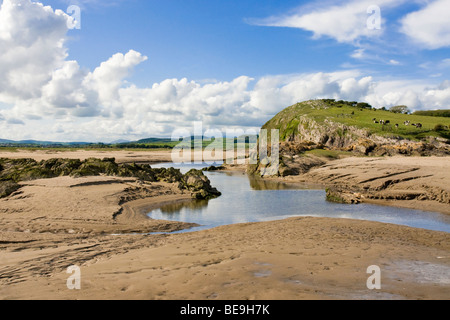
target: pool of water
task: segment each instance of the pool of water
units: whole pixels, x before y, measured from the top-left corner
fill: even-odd
[[[184,231],[195,231],[230,224],[278,220],[290,217],[307,216],[357,219],[375,221],[396,224],[425,229],[450,232],[450,216],[438,213],[424,211],[367,204],[350,205],[333,203],[325,200],[326,196],[325,191],[317,187],[305,185],[288,185],[276,182],[269,182],[262,179],[249,178],[246,174],[235,172],[205,172],[211,182],[223,195],[218,198],[207,201],[190,201],[168,205],[152,211],[147,215],[154,219],[158,219],[196,223],[202,226]],[[189,165],[159,164],[152,167],[173,167],[178,168],[185,172],[192,168],[202,169],[206,164]]]

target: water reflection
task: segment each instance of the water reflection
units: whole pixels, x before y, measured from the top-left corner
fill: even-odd
[[[170,216],[171,215],[178,213],[181,209],[186,208],[192,210],[198,210],[204,208],[208,206],[208,200],[193,200],[189,201],[186,201],[165,205],[162,207],[160,209],[162,213]]]
[[[202,225],[198,230],[229,224],[277,220],[295,216],[304,216],[346,218],[376,221],[397,224],[426,229],[450,232],[450,216],[437,213],[416,210],[366,204],[351,205],[332,203],[325,200],[325,190],[318,188],[300,184],[295,186],[257,178],[250,178],[245,174],[238,172],[204,172],[210,180],[212,185],[222,192],[221,197],[207,201],[190,201],[167,205],[149,213],[149,217],[156,219],[190,222]],[[182,170],[187,171],[190,167],[184,166]]]
[[[272,180],[264,179],[256,177],[248,177],[249,182],[252,189],[261,191],[262,190],[302,190],[321,189],[321,187],[316,185],[297,183],[299,184],[289,184],[276,181]]]

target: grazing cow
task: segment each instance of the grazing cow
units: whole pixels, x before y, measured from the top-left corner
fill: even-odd
[[[373,123],[378,124],[379,122],[377,120],[373,120]]]
[[[390,120],[386,120],[384,124],[390,124]]]
[[[400,128],[399,127],[399,124],[395,124],[396,129]]]
[[[375,121],[378,119],[374,118],[371,120],[375,122]]]
[[[416,128],[421,128],[424,126],[420,123],[418,123],[414,126],[416,126]]]
[[[384,120],[380,120],[379,123],[383,125],[385,124],[385,121]]]
[[[410,125],[412,123],[409,121],[405,121],[404,124],[406,126]]]

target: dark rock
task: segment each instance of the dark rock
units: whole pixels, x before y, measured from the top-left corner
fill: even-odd
[[[4,198],[7,197],[19,189],[20,189],[21,186],[13,181],[9,180],[7,181],[0,181],[0,198]]]
[[[0,159],[0,179],[2,182],[1,192],[7,196],[16,190],[16,183],[20,181],[25,181],[50,178],[61,176],[83,177],[88,176],[97,176],[101,175],[136,178],[144,182],[155,182],[159,181],[171,183],[178,183],[179,188],[189,190],[192,194],[193,198],[200,199],[209,199],[222,195],[219,191],[211,186],[208,178],[199,170],[192,170],[183,175],[179,169],[169,168],[157,168],[153,169],[150,165],[144,164],[117,164],[114,158],[106,158],[102,159],[90,158],[83,161],[76,159],[53,159],[37,162],[32,159]]]
[[[227,169],[223,166],[219,166],[217,167],[213,165],[209,167],[207,167],[202,169],[202,171],[215,171],[224,170]]]
[[[192,197],[196,199],[209,199],[217,197],[222,194],[215,188],[210,185],[209,179],[205,176],[201,170],[192,169],[184,175],[184,185],[186,189],[192,192]]]
[[[347,192],[342,191],[335,188],[327,188],[326,191],[326,200],[332,202],[347,204],[359,204],[361,201],[361,195],[357,193]]]

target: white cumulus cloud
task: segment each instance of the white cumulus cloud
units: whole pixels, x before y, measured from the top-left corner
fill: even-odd
[[[67,32],[67,21],[69,17],[59,10],[53,11],[50,7],[27,0],[4,0],[0,8],[0,96],[3,100],[12,101],[16,98],[27,99],[40,96],[42,86],[50,80],[53,70],[62,66],[67,55],[66,49],[63,45],[64,38]]]
[[[423,47],[429,49],[436,49],[450,46],[450,25],[449,20],[450,4],[450,0],[436,0],[431,2],[430,2],[423,8],[417,11],[407,14],[401,21],[401,31]]]
[[[103,104],[107,104],[119,99],[118,91],[122,85],[122,81],[126,78],[135,66],[144,61],[148,58],[143,56],[138,52],[131,50],[125,54],[120,53],[114,54],[111,58],[104,62],[85,78],[85,85],[94,89],[98,92],[100,102]]]
[[[321,37],[329,37],[343,43],[355,43],[361,39],[378,37],[382,34],[384,30],[382,26],[383,20],[381,9],[385,10],[390,8],[395,7],[404,2],[404,0],[380,0],[376,1],[370,0],[354,0],[350,1],[342,1],[336,4],[327,1],[319,3],[314,1],[314,6],[311,5],[303,6],[289,14],[269,17],[264,19],[253,19],[247,20],[252,24],[264,26],[283,27],[297,28],[313,32],[313,38],[317,39]],[[376,24],[372,23],[377,20]],[[372,10],[377,7],[377,10]],[[377,28],[372,27],[377,25]]]

